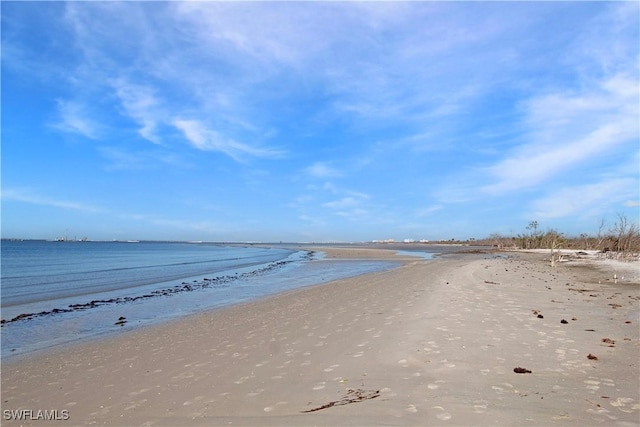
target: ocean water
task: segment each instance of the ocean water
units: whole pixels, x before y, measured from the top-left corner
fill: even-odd
[[[211,309],[222,307],[305,286],[390,268],[398,264],[391,262],[367,261],[332,261],[323,259],[322,252],[283,247],[229,246],[201,243],[121,242],[63,242],[2,240],[1,257],[1,348],[3,357],[43,350],[67,343],[120,333],[124,331]]]

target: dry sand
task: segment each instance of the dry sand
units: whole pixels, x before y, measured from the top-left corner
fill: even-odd
[[[564,263],[552,269],[544,254],[491,253],[452,256],[430,261],[405,257],[402,267],[299,290],[98,341],[71,346],[45,354],[19,357],[2,365],[2,425],[115,425],[119,426],[262,425],[433,425],[628,426],[640,424],[639,335],[640,280],[632,275],[613,284],[613,265],[595,269],[585,264]],[[68,421],[8,421],[6,410],[68,410]],[[327,258],[393,258],[391,251],[341,248],[327,251]],[[514,373],[519,366],[532,373]]]

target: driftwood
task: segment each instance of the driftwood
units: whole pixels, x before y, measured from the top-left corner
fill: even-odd
[[[365,400],[372,399],[376,398],[380,396],[380,390],[348,389],[347,394],[340,400],[330,402],[319,407],[307,410],[301,411],[303,413],[308,413],[313,412],[332,407],[346,405],[352,403],[356,403]]]

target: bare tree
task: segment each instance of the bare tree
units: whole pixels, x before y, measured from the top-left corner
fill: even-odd
[[[547,231],[544,237],[545,242],[545,246],[550,248],[551,252],[551,266],[555,267],[556,258],[555,257],[555,250],[563,246],[566,241],[563,234],[555,230],[551,229]]]
[[[600,250],[604,249],[603,244],[606,238],[606,237],[604,233],[605,231],[605,227],[606,223],[604,218],[601,218],[600,222],[599,223],[598,230],[596,238],[597,239],[596,248],[599,248]]]
[[[640,236],[640,233],[637,224],[629,220],[625,214],[619,213],[617,215],[617,220],[609,231],[610,234],[613,241],[613,247],[612,249],[618,253],[625,253],[629,252],[633,249],[637,249],[637,242]]]
[[[540,246],[538,230],[538,221],[535,220],[530,222],[526,229],[530,231],[530,237],[526,243],[526,249],[535,248],[539,248]]]

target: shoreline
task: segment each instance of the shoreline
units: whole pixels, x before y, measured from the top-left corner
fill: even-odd
[[[91,343],[81,343],[43,355],[21,357],[3,365],[2,386],[3,410],[68,410],[69,420],[56,421],[56,425],[226,425],[610,425],[630,425],[638,423],[640,404],[638,372],[640,283],[593,283],[601,273],[588,267],[561,265],[552,270],[545,255],[508,252],[444,256],[428,261],[409,256],[396,268],[288,291],[242,304],[206,312]],[[398,259],[393,253],[361,248],[323,248],[329,259]],[[517,366],[533,372],[524,375],[512,372]],[[5,418],[6,425],[22,424]],[[46,421],[34,420],[33,425],[46,425]]]
[[[129,325],[130,329],[124,330],[117,329],[88,336],[81,336],[71,339],[67,339],[60,342],[53,342],[49,345],[15,353],[2,353],[2,364],[10,363],[23,358],[44,357],[53,352],[62,351],[69,348],[116,338],[121,335],[156,327],[162,327],[180,321],[187,321],[193,317],[251,303],[259,302],[263,299],[286,294],[310,287],[319,286],[329,283],[325,277],[307,278],[310,282],[301,286],[240,300],[236,302],[210,307],[185,314],[177,314],[168,318],[139,324]],[[387,262],[395,262],[396,266],[384,267],[382,271],[395,268],[402,263],[418,259],[420,256],[398,255],[396,249],[373,249],[365,247],[356,247],[358,250],[329,247],[325,248],[301,246],[295,249],[290,249],[296,253],[303,254],[304,258],[313,257],[313,253],[328,253],[332,254],[318,259],[307,259],[306,262],[313,263],[320,263],[333,261],[342,262],[365,262],[369,261],[382,263]],[[350,274],[333,280],[341,280],[373,273],[370,271],[365,271],[354,276]],[[281,263],[281,260],[264,265],[268,267]],[[230,278],[237,279],[226,272],[222,279]],[[33,314],[23,316],[27,322]],[[331,277],[331,273],[323,276]],[[42,313],[35,313],[37,317]]]
[[[2,357],[6,362],[21,354],[44,354],[60,346],[99,340],[135,329],[173,321],[188,316],[217,309],[289,290],[298,286],[311,286],[333,280],[388,268],[380,262],[380,266],[367,265],[367,261],[378,262],[373,259],[358,259],[362,264],[330,268],[330,260],[314,259],[312,254],[319,253],[318,248],[292,248],[288,256],[279,260],[247,267],[239,267],[214,273],[161,282],[163,286],[159,288],[155,285],[146,290],[127,292],[106,292],[77,298],[62,304],[45,307],[44,303],[35,311],[13,310],[13,315],[2,319],[3,344]],[[166,304],[172,304],[171,311],[164,312]],[[3,316],[12,311],[3,308]],[[329,267],[330,271],[323,271],[322,265]],[[293,283],[290,277],[295,277],[297,283]],[[158,312],[162,313],[160,317],[155,316]]]

